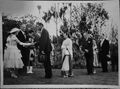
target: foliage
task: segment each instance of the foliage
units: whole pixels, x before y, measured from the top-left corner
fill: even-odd
[[[77,42],[78,40],[82,41],[83,39],[82,34],[87,31],[89,30],[91,31],[94,38],[97,42],[98,44],[100,37],[101,29],[105,24],[106,20],[110,19],[109,18],[108,12],[106,12],[106,11],[103,7],[103,3],[98,3],[100,4],[94,3],[89,3],[79,4],[75,5],[77,4],[73,4],[67,3],[69,4],[71,4],[67,6],[68,5],[66,5],[60,8],[58,12],[59,12],[57,16],[59,16],[56,18],[61,18],[63,22],[63,24],[60,29],[61,34],[65,32],[67,32],[72,36],[70,36],[74,43],[73,44],[73,48],[74,60],[75,60],[74,64],[79,65],[79,67],[85,66],[85,59],[82,51],[80,49],[79,51],[79,46],[83,44],[83,42]],[[60,62],[60,58],[58,58],[58,55],[61,55],[60,52],[60,47],[63,40],[59,37],[60,36],[56,37],[56,41],[59,43],[55,47],[59,49],[59,51],[57,49],[56,52],[56,60]],[[64,15],[66,14],[66,11],[69,7],[70,6],[71,10],[71,19],[70,21],[66,19]],[[53,12],[57,12],[55,9]],[[48,14],[50,12],[49,10]],[[76,35],[73,35],[74,34]],[[58,54],[57,53],[58,51]]]
[[[50,21],[52,16],[53,16],[57,25],[57,20],[58,18],[62,20],[63,24],[60,28],[60,36],[53,36],[52,44],[53,43],[55,47],[55,53],[53,66],[56,68],[60,68],[61,66],[61,62],[62,58],[61,51],[61,46],[64,39],[62,35],[63,32],[68,32],[70,35],[70,37],[73,41],[73,45],[74,63],[74,67],[80,67],[80,68],[84,67],[86,63],[85,62],[84,54],[80,48],[81,45],[85,43],[83,43],[84,38],[82,36],[84,32],[88,31],[88,30],[92,32],[93,37],[96,41],[98,44],[101,34],[103,25],[104,27],[107,20],[109,20],[109,15],[107,11],[103,8],[104,4],[102,3],[78,3],[80,4],[66,3],[69,4],[62,7],[57,11],[57,9],[53,6],[47,11],[49,12],[44,12],[44,16],[42,18],[46,23]],[[3,39],[4,43],[3,41],[4,44],[7,36],[6,33],[8,34],[9,31],[14,27],[18,26],[19,29],[19,24],[22,23],[26,24],[27,28],[26,31],[33,30],[35,33],[36,31],[36,26],[35,24],[36,22],[39,18],[35,16],[29,14],[19,18],[19,20],[13,19],[9,19],[8,16],[3,16],[3,35],[4,35]],[[111,27],[110,40],[114,39],[118,39],[118,30],[117,26],[112,25]],[[69,8],[71,8],[71,16],[70,20],[66,19],[64,15],[67,14],[66,11]],[[40,14],[40,12],[41,6],[37,6]]]
[[[26,29],[27,27],[26,31],[32,30],[35,31],[36,29],[35,22],[38,21],[36,20],[40,18],[37,17],[29,14],[27,15],[26,15],[20,18],[21,19],[21,23],[27,24],[26,25]]]
[[[70,32],[70,34],[71,34],[75,33],[76,37],[73,36],[71,37],[75,43],[73,44],[77,46],[74,46],[73,45],[74,53],[73,51],[74,57],[74,58],[76,65],[79,64],[79,66],[82,65],[86,66],[85,65],[85,59],[83,54],[81,50],[79,50],[79,46],[85,43],[81,42],[76,42],[76,39],[82,41],[83,39],[83,37],[81,37],[84,32],[88,31],[89,29],[92,33],[93,37],[97,42],[97,43],[99,42],[101,30],[102,26],[104,26],[106,22],[109,18],[108,12],[103,8],[103,3],[98,3],[100,4],[94,3],[88,3],[84,4],[80,3],[82,4],[76,4],[78,5],[74,4],[72,5],[71,16],[71,20],[70,22],[68,21],[64,18],[63,21],[63,27],[61,28],[63,32]],[[68,27],[68,23],[72,23],[71,24],[70,28]],[[77,35],[77,33],[80,33],[81,35]],[[77,47],[77,50],[76,48]]]
[[[98,3],[100,4],[94,3],[89,3],[85,4],[73,5],[72,16],[72,24],[77,23],[78,29],[81,33],[83,33],[88,30],[91,30],[92,28],[93,38],[94,36],[95,40],[99,40],[100,32],[101,29],[99,28],[102,28],[103,24],[104,26],[107,19],[108,21],[109,17],[108,13],[103,7],[103,3]]]
[[[9,34],[9,32],[12,28],[17,27],[19,28],[20,21],[16,21],[12,19],[9,19],[8,16],[3,15],[2,17],[2,21],[3,25],[2,23],[3,29],[3,50],[5,47],[7,37]]]

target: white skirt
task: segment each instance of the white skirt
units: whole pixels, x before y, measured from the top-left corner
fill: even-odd
[[[93,64],[96,68],[99,64],[98,61],[98,58],[97,53],[94,53],[94,57]]]
[[[65,56],[65,58],[63,62],[61,70],[64,71],[69,71],[69,56]]]
[[[21,59],[22,56],[19,49],[15,46],[9,46],[6,50],[5,48],[4,59],[4,68],[23,68],[24,65]]]

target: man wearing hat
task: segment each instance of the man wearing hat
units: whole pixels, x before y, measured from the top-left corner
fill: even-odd
[[[37,46],[39,46],[39,49],[40,53],[45,53],[46,58],[45,59],[44,65],[45,71],[45,78],[51,78],[52,76],[52,72],[50,60],[50,53],[52,50],[52,48],[50,40],[48,31],[45,29],[43,24],[38,22],[36,23],[37,29],[37,31],[39,35],[39,41],[37,42]]]

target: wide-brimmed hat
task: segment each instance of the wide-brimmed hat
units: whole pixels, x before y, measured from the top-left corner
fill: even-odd
[[[17,28],[13,28],[10,32],[11,33],[17,32],[21,30]]]

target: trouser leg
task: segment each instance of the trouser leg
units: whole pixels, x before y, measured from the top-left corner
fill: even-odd
[[[103,72],[107,72],[108,71],[107,66],[108,68],[107,63],[107,59],[106,55],[102,55],[101,64],[102,62],[102,68]]]
[[[69,71],[68,71],[70,76],[71,75],[73,74],[73,70],[72,72],[73,68],[72,70],[73,66],[73,64],[70,56],[69,59]]]
[[[48,78],[52,77],[52,70],[50,60],[50,54],[47,54],[46,57],[44,65],[45,71],[45,77],[47,78],[48,76]]]

